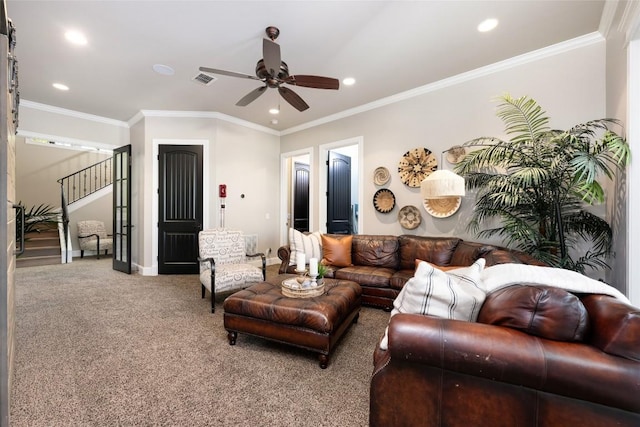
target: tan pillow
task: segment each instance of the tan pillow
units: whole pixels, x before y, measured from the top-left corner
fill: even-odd
[[[330,265],[338,267],[347,267],[352,265],[351,254],[352,241],[353,235],[347,235],[343,237],[336,237],[325,235],[321,235],[323,251],[323,255],[322,264],[326,265]]]
[[[418,266],[420,262],[426,262],[431,266],[442,271],[448,271],[456,269],[468,267],[469,266],[442,266],[431,263],[430,262],[418,259],[415,259],[415,269],[417,270]]]

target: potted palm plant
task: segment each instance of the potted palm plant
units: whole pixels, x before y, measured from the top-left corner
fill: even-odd
[[[587,210],[588,205],[604,202],[603,178],[610,179],[627,165],[630,159],[630,148],[624,139],[610,128],[620,124],[614,119],[599,119],[576,125],[568,130],[552,130],[549,126],[549,118],[536,101],[526,96],[515,99],[507,94],[499,99],[497,115],[504,123],[508,140],[492,137],[480,137],[464,144],[483,147],[466,155],[456,166],[455,171],[465,177],[468,189],[477,189],[475,206],[468,228],[481,237],[501,237],[507,246],[522,250],[551,265],[584,273],[587,268],[608,268],[607,259],[611,252],[612,230],[608,222]]]

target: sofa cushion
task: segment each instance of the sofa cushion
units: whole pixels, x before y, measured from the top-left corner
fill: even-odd
[[[398,238],[400,254],[400,269],[413,269],[414,265],[415,259],[421,259],[437,265],[446,266],[451,265],[451,259],[454,252],[461,239],[457,238],[439,237],[441,238],[409,235],[403,235]]]
[[[407,282],[394,302],[394,308],[391,313],[391,317],[399,313],[407,313],[428,315],[450,319],[470,321],[475,321],[486,295],[480,285],[481,273],[486,261],[481,258],[470,266],[446,272],[437,269],[425,262],[420,263],[414,277]],[[386,349],[388,344],[388,337],[386,333],[379,345],[382,349]]]
[[[417,270],[418,267],[421,262],[426,262],[430,264],[433,267],[443,271],[448,271],[463,268],[467,266],[465,265],[457,265],[441,266],[436,264],[430,263],[427,261],[416,259],[415,262],[415,269]]]
[[[310,234],[305,234],[290,227],[289,232],[289,244],[290,250],[289,261],[289,265],[295,265],[296,263],[298,253],[305,253],[305,261],[308,265],[310,259],[313,258],[322,259],[321,234],[318,232],[314,232]]]
[[[495,246],[474,242],[460,241],[452,255],[450,263],[453,265],[461,265],[466,266],[470,265],[483,255],[496,248]]]
[[[338,267],[346,267],[352,265],[351,251],[353,235],[337,236],[333,236],[324,234],[321,235],[323,252],[322,264],[335,266]]]
[[[401,290],[408,281],[413,277],[415,273],[415,269],[407,269],[405,270],[399,270],[394,273],[390,280],[390,286],[392,289]]]
[[[591,326],[590,342],[604,352],[636,361],[640,361],[640,311],[636,308],[623,302],[605,295],[586,295],[581,299],[589,314]]]
[[[361,285],[377,287],[389,287],[391,278],[396,270],[388,268],[369,266],[363,266],[355,265],[353,266],[341,268],[335,271],[334,276],[337,279],[355,281]]]
[[[397,269],[398,265],[399,255],[398,251],[399,245],[397,236],[377,235],[353,235],[352,250],[351,254],[353,264],[359,266],[373,266],[393,269]]]
[[[577,296],[562,289],[548,286],[540,286],[514,285],[488,294],[478,316],[478,322],[509,327],[540,337],[560,341],[582,341],[587,333],[589,324],[587,311],[585,307]]]

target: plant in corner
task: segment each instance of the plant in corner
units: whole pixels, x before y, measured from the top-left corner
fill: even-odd
[[[38,206],[33,206],[28,209],[25,209],[24,218],[24,233],[39,232],[54,227],[59,221],[59,213],[50,205],[42,204]],[[18,216],[16,225],[18,229],[22,226],[22,218]],[[22,201],[18,203],[22,206]]]
[[[456,166],[455,171],[465,177],[468,189],[477,189],[475,208],[467,228],[482,237],[500,236],[507,246],[524,251],[553,266],[584,272],[588,268],[609,268],[606,260],[610,254],[613,234],[609,223],[586,209],[589,205],[604,202],[604,190],[599,180],[606,177],[610,179],[627,165],[630,159],[630,148],[622,137],[609,128],[619,122],[613,119],[599,119],[576,125],[568,130],[553,130],[548,126],[549,118],[536,101],[526,96],[515,99],[507,94],[499,99],[497,115],[505,124],[505,130],[510,139],[505,141],[495,137],[482,137],[469,141],[464,145],[484,147],[467,154]]]

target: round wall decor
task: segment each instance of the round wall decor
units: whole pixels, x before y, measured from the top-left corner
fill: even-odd
[[[374,195],[373,201],[374,207],[378,212],[383,213],[387,213],[391,211],[395,206],[395,196],[390,190],[386,189],[379,189]]]
[[[451,197],[439,199],[424,199],[423,204],[426,211],[431,215],[438,218],[443,218],[448,217],[452,215],[457,212],[460,207],[461,203],[461,199],[460,195],[455,197]]]
[[[374,184],[378,185],[382,185],[386,184],[389,180],[390,179],[390,175],[389,170],[385,167],[379,167],[375,169],[374,174]]]
[[[406,229],[411,230],[416,228],[420,225],[421,221],[421,215],[419,211],[416,207],[411,205],[407,205],[400,210],[398,214],[398,219],[402,227]]]
[[[425,178],[437,169],[437,159],[428,148],[414,148],[414,149],[407,151],[402,157],[398,165],[398,172],[402,182],[410,187],[419,188],[423,179]]]

